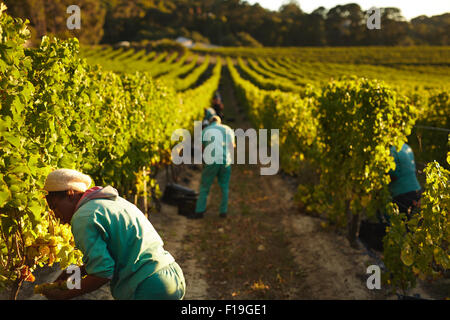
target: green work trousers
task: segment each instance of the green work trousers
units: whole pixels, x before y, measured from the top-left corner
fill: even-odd
[[[185,294],[186,288],[185,278],[179,265],[175,261],[173,263],[161,269],[145,280],[140,284],[136,290],[134,300],[182,300]]]
[[[231,165],[221,164],[214,164],[210,165],[204,165],[202,173],[199,197],[196,204],[196,213],[204,212],[206,209],[207,198],[212,184],[217,175],[219,185],[222,191],[222,198],[220,206],[220,213],[227,213],[228,203],[228,195],[229,183],[231,175]]]

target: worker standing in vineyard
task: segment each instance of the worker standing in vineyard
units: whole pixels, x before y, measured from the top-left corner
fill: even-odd
[[[84,269],[87,274],[81,281],[81,288],[68,290],[52,289],[42,293],[49,299],[69,299],[95,290],[110,281],[112,295],[116,299],[141,299],[145,300],[156,299],[183,299],[185,292],[185,283],[183,272],[170,253],[164,250],[162,240],[150,222],[136,206],[119,196],[118,191],[110,186],[89,188],[91,184],[90,177],[74,170],[60,169],[49,174],[46,180],[44,188],[48,193],[46,199],[50,208],[63,223],[70,223],[76,246],[83,254]],[[57,280],[65,280],[67,276],[64,271]]]
[[[215,112],[223,121],[224,115],[223,113],[224,109],[224,105],[223,105],[220,93],[217,91],[216,90],[212,103],[212,107],[215,111]]]
[[[413,210],[417,209],[420,205],[421,187],[416,176],[416,168],[414,154],[411,148],[408,144],[404,143],[400,151],[397,151],[393,145],[390,149],[391,154],[394,158],[396,166],[395,170],[389,172],[391,178],[391,182],[389,186],[389,189],[393,198],[393,202],[398,206],[400,212],[406,213],[409,216]]]
[[[214,115],[218,115],[217,114],[214,108],[210,107],[208,108],[206,108],[204,112],[204,117],[202,123],[202,129],[206,128],[210,123],[209,121]]]
[[[216,115],[210,119],[210,125],[203,130],[202,138],[204,150],[212,146],[215,152],[220,153],[215,155],[214,161],[209,164],[205,163],[202,172],[199,196],[196,205],[195,213],[187,217],[193,219],[203,218],[206,208],[207,198],[212,184],[217,176],[219,185],[222,191],[222,198],[219,211],[219,216],[223,218],[227,217],[229,183],[231,175],[231,165],[233,161],[233,156],[232,152],[236,146],[234,132],[230,127],[221,123],[220,117]],[[221,135],[222,139],[217,139],[214,133]]]

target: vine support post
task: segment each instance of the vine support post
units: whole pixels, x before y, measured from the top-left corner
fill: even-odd
[[[143,202],[144,210],[144,214],[148,219],[148,212],[147,195],[147,183],[146,179],[147,175],[146,168],[144,165],[143,170],[143,179],[144,183],[143,188],[143,195],[144,197]]]
[[[172,175],[172,180],[176,183],[178,183],[178,175],[174,166],[171,163],[170,167]]]
[[[169,167],[166,167],[165,171],[166,177],[166,184],[169,184],[170,182],[169,171]]]
[[[10,294],[10,300],[17,300],[18,294],[22,285],[23,281],[24,281],[20,276],[19,278],[15,280],[14,284],[12,286]]]
[[[346,206],[347,224],[348,232],[347,237],[350,244],[353,248],[358,248],[357,243],[356,241],[358,237],[361,214],[360,212],[356,213],[353,212],[350,207],[350,200],[346,200],[345,204]]]

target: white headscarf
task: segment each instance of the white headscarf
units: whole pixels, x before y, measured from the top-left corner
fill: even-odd
[[[49,192],[60,191],[72,190],[81,192],[85,192],[91,184],[92,180],[89,176],[75,170],[69,169],[59,169],[52,172],[48,175],[44,185],[44,189]]]

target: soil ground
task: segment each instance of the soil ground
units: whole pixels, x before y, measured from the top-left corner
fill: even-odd
[[[233,165],[230,186],[229,213],[226,219],[220,218],[218,210],[222,192],[215,182],[209,195],[207,211],[204,218],[199,220],[189,220],[177,213],[177,207],[163,204],[160,212],[151,214],[149,219],[163,239],[166,248],[175,258],[183,270],[187,285],[186,300],[220,299],[369,299],[398,299],[383,288],[379,290],[369,290],[366,285],[367,277],[366,270],[369,265],[380,264],[380,253],[370,252],[363,246],[358,249],[352,248],[344,236],[323,226],[322,219],[304,214],[295,203],[296,180],[281,173],[271,176],[261,176],[259,165]],[[228,72],[224,70],[220,87],[225,107],[225,123],[234,129],[239,128],[246,130],[250,125],[236,99]],[[435,285],[421,284],[410,295],[418,293],[424,298],[442,299],[449,295],[450,282],[446,279]],[[202,167],[185,165],[180,170],[178,183],[198,191]],[[52,281],[59,272],[55,267],[41,270],[37,273],[37,283]],[[79,299],[113,299],[107,285]],[[32,293],[33,284],[26,284],[20,294],[18,299],[46,299]],[[168,181],[161,181],[162,191]]]

